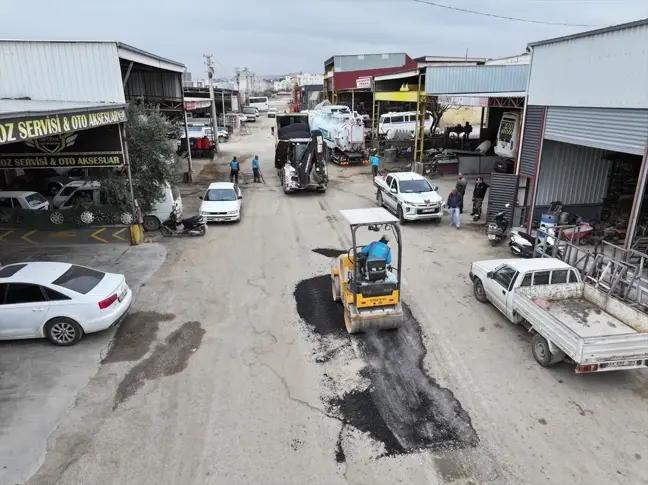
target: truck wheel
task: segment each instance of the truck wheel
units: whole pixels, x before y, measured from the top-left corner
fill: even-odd
[[[401,225],[405,225],[407,222],[405,218],[404,217],[404,213],[402,207],[399,205],[397,209],[397,216],[399,220]]]
[[[473,283],[474,295],[476,299],[480,302],[484,303],[488,303],[488,299],[485,292],[483,285],[483,284],[479,278],[475,278]]]
[[[552,355],[549,346],[548,342],[543,336],[539,334],[535,334],[532,340],[532,349],[533,355],[536,361],[543,367],[547,367],[551,366],[555,362],[552,362]]]
[[[383,207],[383,198],[382,194],[380,190],[377,191],[376,199],[378,207]]]

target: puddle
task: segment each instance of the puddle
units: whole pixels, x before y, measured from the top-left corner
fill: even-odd
[[[109,363],[131,361],[137,361],[144,357],[148,352],[152,343],[156,337],[160,322],[168,322],[175,318],[175,314],[163,314],[155,312],[135,312],[128,315],[120,325],[112,341],[107,354],[101,363]]]
[[[367,434],[384,447],[384,455],[390,456],[425,450],[435,451],[470,447],[476,445],[479,440],[468,415],[451,391],[438,385],[426,372],[423,365],[427,350],[424,345],[420,325],[404,304],[405,323],[399,330],[349,335],[344,326],[342,306],[331,299],[331,282],[329,274],[301,281],[297,286],[294,294],[300,316],[320,347],[318,354],[329,356],[334,361],[340,346],[350,347],[353,339],[359,357],[366,363],[358,375],[369,383],[368,387],[349,389],[342,393],[323,397],[329,413],[340,418],[344,426],[349,425]],[[338,461],[344,456],[341,432],[334,455]]]
[[[200,322],[192,321],[183,324],[166,338],[164,343],[158,344],[150,356],[134,366],[122,380],[115,394],[113,410],[140,390],[147,381],[169,376],[182,372],[187,367],[189,359],[199,347],[205,332]]]

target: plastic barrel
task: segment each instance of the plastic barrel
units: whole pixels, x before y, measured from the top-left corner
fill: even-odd
[[[558,216],[553,214],[542,214],[541,219],[540,227],[538,231],[538,238],[543,240],[546,236],[546,233],[556,227],[558,222]]]

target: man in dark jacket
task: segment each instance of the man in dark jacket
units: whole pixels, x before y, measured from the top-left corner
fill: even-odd
[[[462,202],[462,196],[458,193],[456,187],[451,192],[447,199],[446,204],[449,209],[450,219],[450,226],[456,225],[458,230],[460,226],[460,206]]]
[[[463,213],[463,201],[465,194],[467,186],[467,181],[464,177],[462,173],[458,173],[458,178],[456,184],[456,189],[458,193],[461,197],[461,203],[459,207],[460,214],[461,213]]]
[[[489,187],[489,185],[485,183],[482,177],[478,177],[473,191],[473,208],[470,216],[476,216],[481,217],[483,200]]]

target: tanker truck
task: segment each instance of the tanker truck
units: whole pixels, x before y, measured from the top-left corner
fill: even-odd
[[[322,134],[324,145],[324,155],[327,162],[333,162],[341,165],[358,164],[368,164],[368,156],[366,152],[364,126],[362,117],[352,112],[347,106],[333,105],[329,101],[324,101],[308,112],[309,125],[312,130],[319,130]]]

